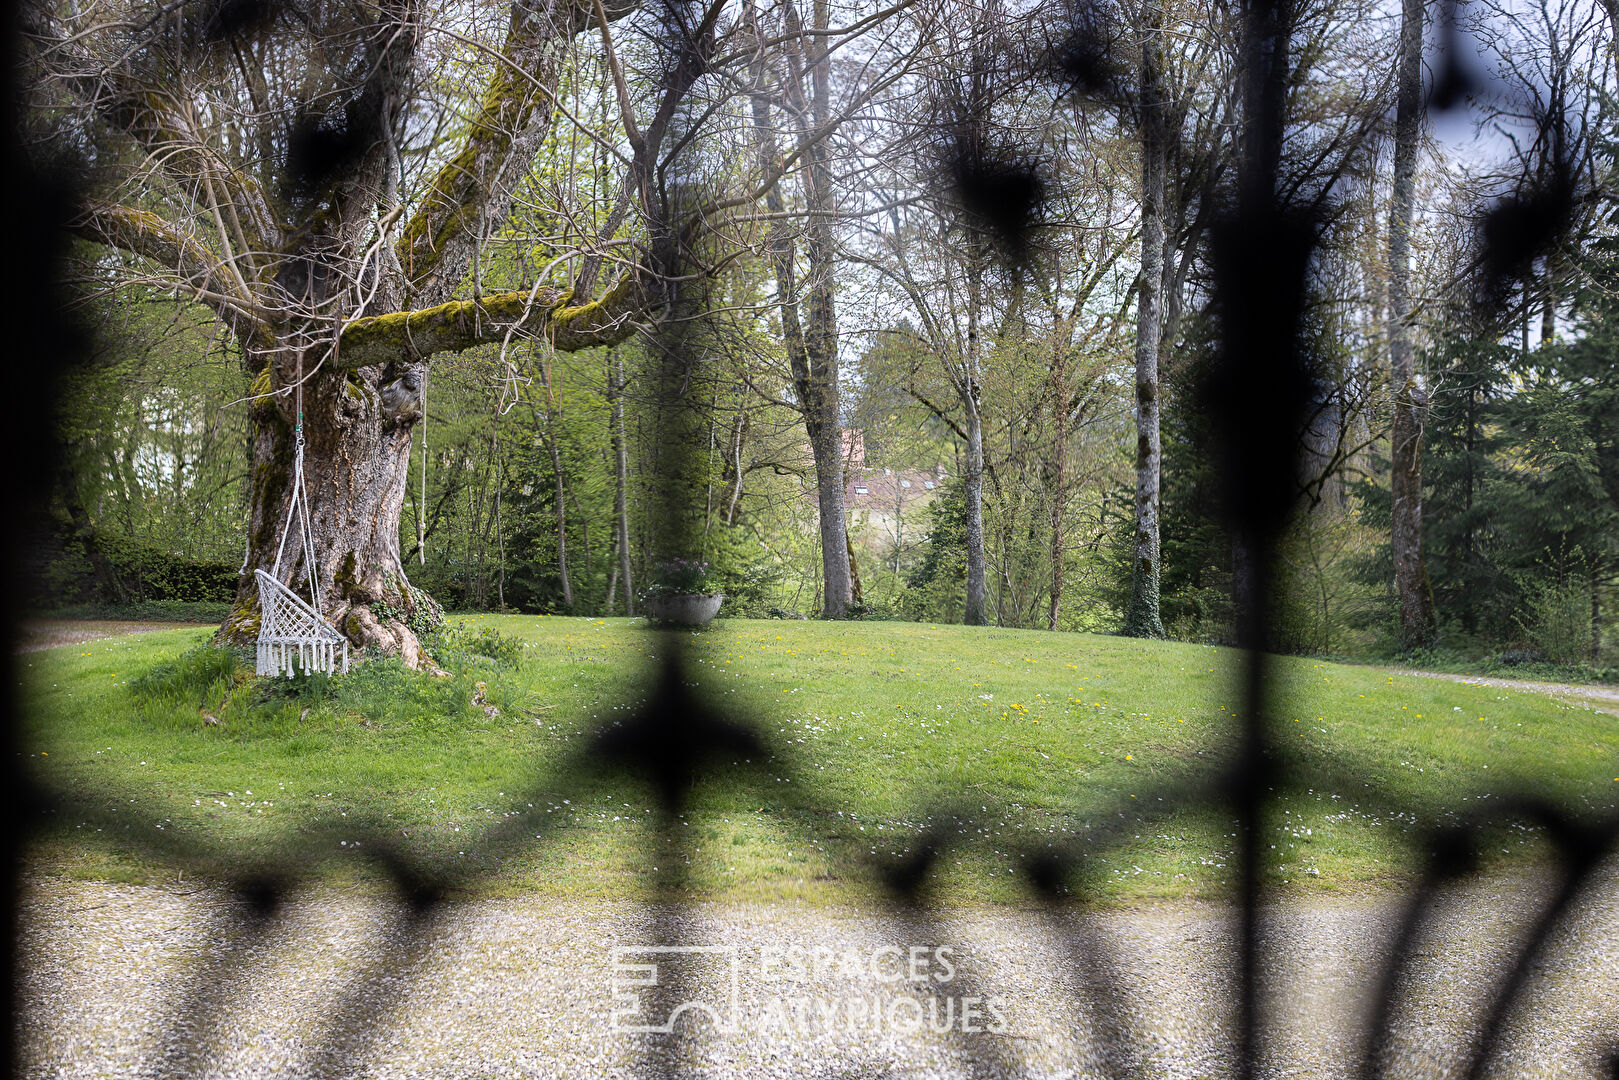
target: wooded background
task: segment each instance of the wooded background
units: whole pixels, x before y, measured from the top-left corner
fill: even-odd
[[[481,298],[599,290],[633,278],[675,176],[701,200],[706,232],[689,248],[705,284],[691,391],[707,439],[683,502],[731,615],[893,618],[1233,640],[1233,581],[1248,570],[1226,531],[1207,413],[1197,402],[1220,330],[1210,304],[1209,232],[1233,193],[1241,64],[1225,4],[1155,0],[1084,5],[918,0],[880,9],[815,0],[588,11],[543,65],[516,52],[518,5],[455,4],[406,19],[419,39],[390,147],[396,176],[366,226],[391,245],[394,223],[432,205],[508,66],[548,77],[545,122],[515,121],[534,140],[512,179],[509,211],[487,215],[453,290],[488,327],[430,358],[404,486],[397,555],[408,580],[450,609],[625,615],[652,576],[667,503],[653,496],[662,444],[654,379],[659,304],[640,301],[615,333],[574,341]],[[1610,610],[1619,578],[1619,327],[1615,9],[1584,0],[1446,6],[1305,0],[1296,5],[1282,183],[1322,236],[1310,277],[1307,342],[1317,383],[1309,423],[1295,435],[1302,463],[1272,644],[1283,650],[1364,657],[1423,650],[1600,667],[1614,663]],[[240,311],[206,299],[195,270],[102,224],[84,229],[77,296],[96,345],[59,418],[64,458],[51,520],[36,523],[41,607],[120,609],[148,601],[230,604],[254,561],[255,404],[272,366],[240,330]],[[272,15],[223,34],[235,54],[195,68],[130,5],[104,2],[40,16],[29,63],[41,138],[79,131],[99,184],[221,258],[219,208],[162,194],[209,170],[160,176],[182,139],[121,117],[105,86],[156,87],[191,102],[195,141],[280,192],[297,142],[289,108],[254,95],[252,72],[279,56]],[[1554,244],[1502,272],[1478,262],[1492,208],[1529,190],[1564,201]],[[936,488],[879,513],[855,486],[885,475],[936,478]],[[673,23],[704,26],[696,72],[674,80],[660,60]],[[308,25],[343,17],[381,22],[368,8],[310,7]],[[325,101],[316,77],[287,101]],[[132,68],[135,46],[167,62]]]

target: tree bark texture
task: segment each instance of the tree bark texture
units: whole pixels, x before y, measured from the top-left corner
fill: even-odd
[[[294,484],[297,418],[292,394],[261,397],[253,404],[254,444],[247,570],[240,579],[235,604],[219,636],[232,644],[249,645],[258,632],[261,611],[253,568],[272,569],[280,549],[279,578],[304,596],[311,570],[320,594],[322,614],[359,646],[401,656],[408,665],[419,666],[424,661],[415,629],[429,628],[437,617],[435,604],[409,585],[400,557],[399,534],[414,426],[419,419],[425,362],[404,360],[347,373],[325,370],[308,377],[303,385],[304,487],[313,542],[313,568],[307,563],[295,524],[283,547]],[[261,394],[270,388],[271,365],[267,365],[258,387]],[[285,372],[278,385],[289,385],[295,377]]]
[[[1411,329],[1410,270],[1410,238],[1415,206],[1415,177],[1421,118],[1421,60],[1424,0],[1403,0],[1397,79],[1397,93],[1389,249],[1390,370],[1394,401],[1391,441],[1392,550],[1403,647],[1411,650],[1432,644],[1436,628],[1433,600],[1422,552],[1422,436],[1426,398],[1417,375]]]
[[[1162,285],[1164,273],[1164,216],[1165,172],[1167,151],[1162,80],[1163,55],[1160,32],[1163,13],[1149,2],[1143,23],[1140,135],[1142,158],[1141,213],[1141,266],[1138,282],[1138,312],[1135,353],[1135,387],[1137,434],[1135,501],[1131,589],[1122,632],[1136,637],[1164,637],[1160,611],[1160,484],[1161,458],[1159,352],[1162,324]]]

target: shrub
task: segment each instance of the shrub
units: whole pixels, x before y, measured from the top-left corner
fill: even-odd
[[[439,662],[448,666],[462,666],[469,662],[489,661],[502,666],[515,665],[523,660],[528,644],[521,639],[504,634],[491,627],[469,627],[460,620],[453,624],[447,624],[425,636],[422,642]]]
[[[1571,581],[1560,584],[1548,583],[1529,590],[1524,609],[1515,618],[1523,634],[1545,658],[1557,663],[1572,664],[1590,659],[1591,647],[1590,593],[1581,584]]]
[[[706,561],[675,559],[656,564],[652,581],[643,592],[643,598],[661,594],[702,594],[710,591],[709,580],[710,564]]]

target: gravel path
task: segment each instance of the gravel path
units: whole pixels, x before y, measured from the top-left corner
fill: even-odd
[[[664,984],[681,981],[736,1025],[721,1033],[694,1012],[678,1073],[718,1077],[1101,1076],[1107,1072],[1090,1036],[1098,1012],[1081,1008],[1089,965],[1070,963],[1071,927],[1037,912],[981,908],[951,913],[930,929],[875,910],[862,914],[799,906],[700,906],[690,913],[685,941],[721,948],[676,960],[613,950],[661,940],[655,912],[632,903],[479,900],[413,922],[386,903],[328,890],[304,894],[251,934],[252,914],[218,893],[54,881],[40,882],[24,904],[22,1046],[27,1077],[194,1075],[213,1077],[619,1077],[651,1075],[643,1054],[674,1054],[667,1037],[615,1031],[615,1006],[631,1024],[670,1004],[635,983],[637,965],[656,959]],[[1228,909],[1212,904],[1148,904],[1085,922],[1106,935],[1125,998],[1113,1016],[1135,1045],[1122,1071],[1135,1076],[1191,1078],[1228,1074],[1233,931]],[[1267,914],[1268,997],[1279,1021],[1265,1072],[1272,1077],[1351,1076],[1359,1000],[1386,953],[1398,897],[1279,904]],[[1492,971],[1517,939],[1542,894],[1521,880],[1489,883],[1447,896],[1442,916],[1416,949],[1411,992],[1396,1046],[1396,1076],[1459,1077],[1458,1054],[1476,1028]],[[1611,874],[1541,961],[1495,1077],[1597,1077],[1602,1053],[1619,1043],[1619,891]],[[913,1031],[917,1017],[949,1019],[948,1035]],[[213,995],[187,993],[198,971],[212,973]],[[197,1045],[209,1048],[202,1061],[186,1058]]]
[[[19,627],[19,642],[15,651],[25,653],[67,645],[81,644],[103,638],[128,634],[187,628],[204,628],[205,624],[177,622],[138,622],[111,620],[38,619],[23,621]]]
[[[1540,694],[1613,715],[1619,715],[1619,687],[1599,685],[1554,683],[1449,673],[1390,668],[1385,670],[1391,675],[1414,676],[1452,681],[1466,685]]]

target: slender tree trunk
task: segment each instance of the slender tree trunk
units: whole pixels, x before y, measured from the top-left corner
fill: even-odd
[[[1142,157],[1141,248],[1135,354],[1135,387],[1137,428],[1135,510],[1130,597],[1122,632],[1139,637],[1164,637],[1160,611],[1160,488],[1161,446],[1158,359],[1162,322],[1161,296],[1164,271],[1164,208],[1166,155],[1165,108],[1161,78],[1163,59],[1161,36],[1162,12],[1149,0],[1143,12],[1143,26],[1140,137]]]
[[[549,404],[545,409],[546,429],[546,439],[554,475],[555,513],[557,532],[557,556],[560,582],[565,610],[573,612],[574,602],[568,565],[566,498],[567,494],[566,483],[555,427],[555,416]]]
[[[623,359],[613,350],[609,358],[609,387],[615,479],[615,524],[620,573],[623,579],[625,594],[625,612],[627,616],[634,616],[634,597],[632,581],[627,502],[627,442],[622,397],[625,384]]]
[[[1259,584],[1259,574],[1265,572],[1265,568],[1258,565],[1248,537],[1240,531],[1234,531],[1231,540],[1232,554],[1233,644],[1241,644],[1245,638],[1245,634],[1266,635],[1269,629],[1263,626],[1249,629],[1244,628],[1250,605],[1250,600]],[[1263,640],[1251,637],[1247,640]]]
[[[1545,279],[1541,301],[1540,345],[1545,346],[1555,338],[1556,318],[1556,289],[1554,273],[1553,260],[1549,257],[1544,260],[1543,269]]]
[[[1590,609],[1590,625],[1591,661],[1593,665],[1600,665],[1601,655],[1602,621],[1600,602],[1600,577],[1596,562],[1593,558],[1588,565],[1588,580],[1591,600]]]
[[[850,572],[851,600],[853,604],[863,605],[863,590],[858,570],[858,563],[851,536],[846,530],[845,535],[846,551]]]
[[[504,611],[506,607],[504,595],[504,588],[506,571],[502,511],[503,479],[503,465],[499,441],[499,422],[500,414],[498,406],[493,412],[490,449],[493,466],[494,487],[493,498],[493,516],[497,553],[496,597],[498,610]]]
[[[963,478],[966,503],[966,538],[967,572],[964,623],[970,625],[987,625],[987,567],[983,521],[983,480],[985,469],[983,445],[982,416],[979,406],[980,324],[982,301],[982,260],[974,250],[967,269],[967,344],[956,389],[963,407],[966,442],[966,458]]]
[[[1467,569],[1467,579],[1470,579],[1475,565],[1475,541],[1473,513],[1475,482],[1475,443],[1477,424],[1477,386],[1469,386],[1467,393],[1467,405],[1465,415],[1464,445],[1466,466],[1464,480],[1464,533],[1463,538],[1464,564]],[[1476,608],[1470,603],[1462,607],[1462,625],[1470,634],[1476,627]]]
[[[815,141],[805,147],[804,191],[808,215],[804,234],[809,276],[802,291],[797,280],[794,245],[789,236],[777,235],[770,243],[784,339],[815,467],[823,583],[822,614],[827,619],[843,619],[854,597],[845,501],[834,285],[834,242],[830,220],[837,207],[825,142]],[[809,110],[816,125],[827,122],[830,108],[830,63],[823,38],[816,37],[809,47]],[[775,165],[777,156],[768,100],[755,95],[753,107],[756,140],[761,163],[767,170]],[[767,209],[778,217],[785,212],[785,201],[774,185],[766,194]],[[828,8],[824,0],[816,0],[812,13],[816,29],[826,29]],[[788,91],[802,100],[803,95],[788,77]],[[804,313],[800,318],[800,291]]]
[[[966,502],[966,527],[967,573],[965,609],[963,619],[966,625],[987,625],[987,574],[983,525],[983,485],[984,463],[981,417],[974,400],[967,404],[965,423],[966,435],[966,466],[963,477]]]
[[[426,409],[426,399],[428,374],[425,367],[423,371],[419,405],[421,434],[421,448],[417,526],[417,548],[419,565],[425,565],[426,510],[428,471],[428,421]]]
[[[1521,356],[1527,359],[1531,351],[1531,341],[1532,303],[1530,281],[1526,278],[1523,287],[1523,316],[1520,326],[1520,333],[1521,341],[1520,348]]]
[[[856,598],[852,546],[847,532],[842,435],[839,395],[839,366],[835,300],[835,247],[831,224],[837,209],[828,146],[823,139],[809,145],[805,175],[806,209],[806,250],[809,274],[805,342],[810,379],[807,403],[816,415],[815,454],[826,589],[823,616],[832,619],[843,618]],[[830,122],[831,72],[826,36],[810,38],[810,68],[811,116],[817,129]],[[814,0],[812,7],[813,29],[824,32],[830,24],[828,0]]]
[[[1067,492],[1068,387],[1067,372],[1067,320],[1059,320],[1057,324],[1057,338],[1054,344],[1050,377],[1053,422],[1050,497],[1050,585],[1047,618],[1048,630],[1057,631],[1064,584],[1065,533],[1064,529]]]
[[[1424,0],[1404,0],[1400,40],[1389,253],[1390,352],[1394,405],[1391,445],[1392,545],[1403,645],[1407,649],[1426,647],[1434,641],[1435,613],[1421,546],[1422,518],[1422,411],[1427,402],[1417,374],[1411,332],[1411,304],[1409,291],[1410,237],[1415,207],[1415,174],[1420,130],[1421,64]]]
[[[307,582],[312,570],[323,615],[357,645],[398,654],[413,667],[424,662],[417,637],[400,615],[430,621],[431,614],[417,610],[426,597],[410,587],[400,559],[399,534],[414,426],[420,416],[422,361],[402,360],[347,373],[315,372],[303,386],[304,479],[313,543],[313,567],[307,563],[295,527],[281,552],[279,578],[309,600]],[[247,565],[269,570],[276,565],[293,491],[297,416],[291,395],[257,398],[251,413],[255,433]],[[220,641],[249,645],[259,632],[260,610],[256,579],[244,574],[231,612],[219,633]],[[296,379],[293,369],[260,374],[266,386],[290,386]],[[280,354],[284,365],[293,354],[289,348]],[[387,614],[377,614],[372,605],[386,605]]]
[[[725,519],[727,527],[735,525],[744,485],[744,473],[742,460],[744,441],[748,426],[748,414],[745,402],[738,410],[733,430],[730,451],[730,467],[732,474],[732,489],[727,504]]]

